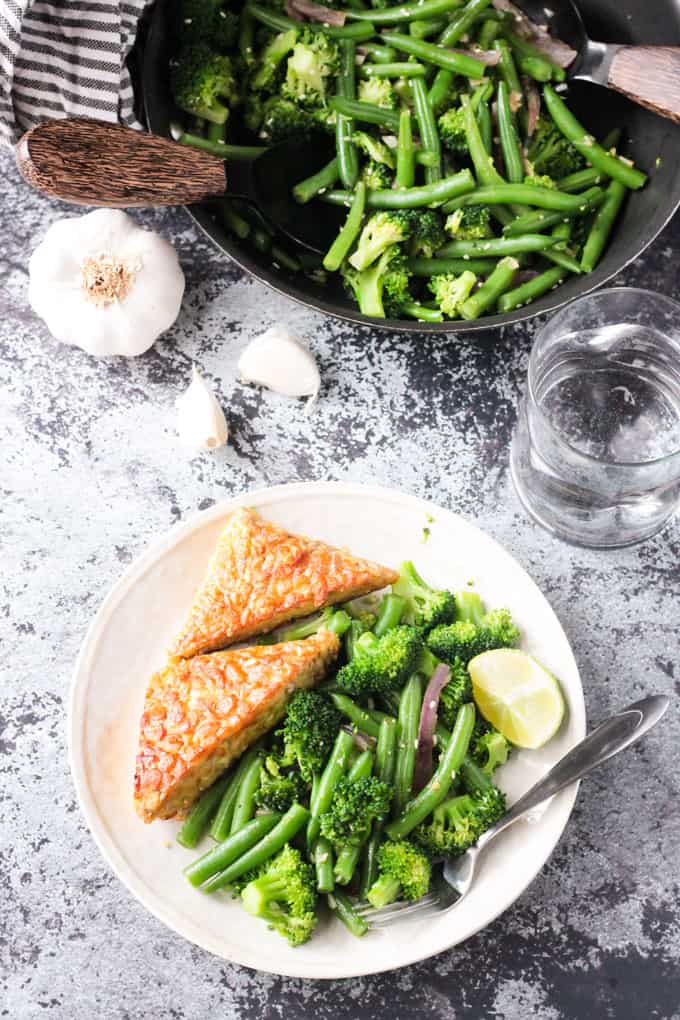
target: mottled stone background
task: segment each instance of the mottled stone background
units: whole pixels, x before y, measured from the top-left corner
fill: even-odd
[[[474,520],[512,551],[545,591],[568,632],[582,673],[589,716],[593,721],[649,691],[678,694],[678,524],[636,549],[604,553],[576,550],[551,539],[523,515],[510,484],[506,459],[533,328],[516,327],[471,345],[460,337],[401,336],[344,326],[295,305],[246,278],[198,236],[182,210],[134,215],[175,242],[188,280],[180,321],[151,352],[135,360],[98,360],[54,342],[27,307],[27,260],[48,225],[66,210],[28,191],[3,153],[0,229],[1,475],[0,637],[5,668],[0,693],[0,952],[0,1016],[15,1020],[117,1018],[121,1020],[233,1018],[339,1020],[387,1015],[393,1020],[457,1020],[462,1016],[510,1020],[679,1020],[680,1000],[678,747],[680,740],[677,698],[661,727],[639,746],[587,780],[562,841],[547,867],[510,911],[462,947],[399,973],[330,984],[281,979],[224,964],[172,934],[135,902],[102,861],[77,807],[65,748],[65,711],[70,673],[87,625],[111,584],[151,538],[185,515],[251,487],[296,480],[335,478],[381,483],[430,497]],[[248,340],[273,323],[285,323],[308,339],[321,364],[325,387],[311,417],[297,403],[244,387],[236,381],[236,358]],[[232,443],[213,455],[191,458],[179,449],[173,432],[174,401],[188,381],[192,360],[216,386],[231,423]],[[680,220],[620,279],[680,296],[677,281]]]

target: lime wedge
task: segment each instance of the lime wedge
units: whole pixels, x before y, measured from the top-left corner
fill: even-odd
[[[563,719],[565,707],[561,689],[555,676],[527,653],[516,649],[497,649],[480,654],[471,660],[468,667],[472,682],[474,699],[482,715],[513,744],[521,748],[536,749],[548,742],[558,730]]]

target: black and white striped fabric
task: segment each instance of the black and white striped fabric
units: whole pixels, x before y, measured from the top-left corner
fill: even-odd
[[[82,116],[140,127],[134,116],[132,84],[125,61],[134,42],[138,21],[149,0],[0,0],[0,142],[13,144],[22,132],[44,119],[65,116]]]

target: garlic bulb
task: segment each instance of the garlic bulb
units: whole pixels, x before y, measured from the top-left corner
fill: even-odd
[[[98,356],[115,355],[136,356],[147,350],[161,334],[170,327],[178,315],[184,291],[184,277],[172,245],[155,233],[142,229],[123,210],[99,209],[82,216],[59,220],[50,227],[43,241],[34,252],[29,263],[29,300],[32,308],[44,321],[55,338]]]
[[[177,414],[177,432],[182,444],[194,450],[212,450],[226,443],[229,435],[226,418],[212,390],[197,369],[193,365],[191,383],[183,395],[176,400]]]
[[[239,359],[238,366],[243,382],[259,384],[281,394],[294,397],[308,396],[313,400],[318,394],[320,387],[320,376],[316,361],[302,341],[282,327],[272,327],[249,344]]]

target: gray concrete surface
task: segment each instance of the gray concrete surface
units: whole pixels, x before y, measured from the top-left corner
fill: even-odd
[[[3,153],[0,243],[1,498],[0,629],[4,678],[0,686],[0,1016],[13,1020],[118,1018],[339,1020],[387,1015],[392,1020],[456,1020],[467,1017],[507,1020],[679,1020],[680,1002],[678,710],[678,523],[641,547],[606,553],[581,551],[555,542],[525,517],[510,486],[506,456],[534,327],[513,328],[473,345],[453,336],[436,340],[350,328],[292,304],[242,275],[198,236],[181,210],[137,215],[176,243],[188,279],[180,321],[150,353],[136,360],[97,360],[56,343],[27,307],[27,259],[49,224],[66,210],[26,190]],[[88,622],[112,583],[152,537],[194,510],[256,485],[323,478],[384,483],[435,499],[463,513],[506,545],[544,589],[567,630],[582,672],[589,718],[593,721],[651,690],[675,696],[664,724],[638,747],[588,780],[555,856],[514,907],[463,947],[397,973],[330,984],[276,978],[225,964],[178,938],[139,906],[102,861],[76,805],[65,748],[65,710],[71,669]],[[285,323],[307,337],[321,364],[324,388],[315,412],[236,383],[236,357],[249,339],[273,323]],[[232,444],[212,456],[190,458],[175,444],[173,402],[185,385],[193,360],[218,388],[232,427]],[[680,220],[620,279],[679,296],[677,278]]]

